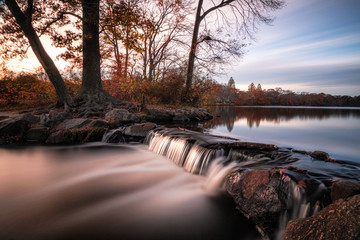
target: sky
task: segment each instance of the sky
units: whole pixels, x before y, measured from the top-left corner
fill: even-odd
[[[239,61],[235,62],[227,69],[225,74],[215,78],[221,83],[227,83],[231,76],[235,80],[237,89],[247,90],[248,86],[252,82],[261,84],[263,89],[280,87],[285,90],[291,90],[298,93],[303,92],[318,93],[322,92],[334,95],[346,95],[355,96],[360,95],[360,0],[287,0],[285,7],[273,13],[275,20],[271,26],[261,25],[258,32],[255,36],[256,40],[251,46],[245,49],[246,54]],[[38,62],[32,51],[29,51],[29,57],[21,63],[13,60],[12,64],[16,69],[29,70]],[[63,50],[52,48],[47,40],[42,38],[49,55],[54,59]],[[66,63],[62,61],[57,61],[57,65],[61,70]]]
[[[360,0],[287,0],[286,6],[274,13],[275,19],[271,26],[265,25],[260,26],[259,32],[255,35],[256,41],[246,49],[246,53],[240,61],[232,64],[225,75],[218,77],[217,80],[222,83],[226,83],[232,76],[236,83],[236,87],[242,90],[246,90],[251,82],[260,83],[263,89],[279,87],[296,92],[325,93],[336,95],[346,95],[355,96],[360,95]]]

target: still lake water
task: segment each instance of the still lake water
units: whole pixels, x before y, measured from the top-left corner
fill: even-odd
[[[343,108],[321,107],[240,107],[219,106],[211,108],[211,111],[216,117],[211,121],[204,123],[202,127],[204,130],[213,134],[222,135],[237,138],[243,141],[249,141],[276,144],[280,147],[290,147],[299,150],[313,151],[320,150],[329,153],[332,158],[339,160],[343,160],[354,161],[360,163],[360,108]]]

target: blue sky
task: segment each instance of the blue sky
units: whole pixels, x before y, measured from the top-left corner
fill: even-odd
[[[246,49],[247,52],[241,60],[230,67],[227,75],[217,78],[221,82],[226,83],[232,75],[238,89],[247,90],[247,86],[252,82],[259,83],[266,89],[278,87],[296,92],[329,93],[335,95],[360,95],[360,0],[288,0],[284,8],[274,13],[276,18],[271,27],[263,25],[255,36],[257,40],[251,46]]]

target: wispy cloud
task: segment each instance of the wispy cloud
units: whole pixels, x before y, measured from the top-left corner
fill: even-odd
[[[229,75],[233,76],[237,83],[242,89],[252,82],[264,84],[262,86],[289,88],[294,91],[323,92],[334,94],[360,95],[360,31],[360,11],[355,9],[360,9],[360,2],[353,0],[348,0],[344,2],[323,0],[313,0],[309,1],[293,0],[280,13],[273,27],[264,27],[258,38],[259,39],[249,50],[242,61],[237,64],[229,71]]]

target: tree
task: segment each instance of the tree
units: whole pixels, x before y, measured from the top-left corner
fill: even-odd
[[[228,82],[228,87],[233,88],[235,88],[235,82],[233,78],[231,76]]]
[[[260,83],[259,83],[256,88],[257,91],[262,91],[262,88]]]
[[[99,33],[99,0],[82,0],[82,5],[83,15],[82,19],[83,29],[82,46],[83,44],[83,66],[82,85],[79,93],[77,97],[79,99],[86,100],[90,100],[101,101],[106,95],[103,89],[101,80],[100,61]]]
[[[141,56],[142,58],[143,78],[150,81],[155,80],[166,73],[166,71],[172,68],[176,68],[179,66],[174,66],[179,58],[179,48],[181,44],[188,27],[186,20],[186,17],[189,13],[189,8],[190,4],[188,0],[161,0],[153,1],[145,0],[143,7],[142,14],[144,17],[144,21],[141,28],[143,35]]]
[[[268,23],[272,23],[272,18],[268,16],[269,11],[279,9],[283,4],[283,0],[269,0],[265,1],[261,0],[227,0],[211,1],[212,4],[206,9],[203,8],[203,0],[199,0],[198,2],[192,36],[192,39],[190,47],[187,71],[186,83],[183,100],[185,101],[190,90],[192,82],[197,48],[200,43],[214,40],[208,36],[204,36],[199,40],[200,25],[206,18],[210,14],[216,12],[220,12],[221,17],[225,23],[229,23],[228,12],[233,13],[235,21],[237,25],[237,31],[244,33],[252,38],[253,33],[256,29],[256,25],[260,22]],[[238,45],[233,49],[229,49],[232,53],[236,55],[240,54]],[[227,13],[221,10],[227,7],[228,9]]]
[[[127,77],[129,72],[130,56],[133,52],[137,53],[141,52],[141,47],[140,40],[144,37],[139,30],[144,19],[143,15],[140,10],[140,0],[105,0],[101,9],[102,16],[101,18],[102,32],[104,36],[102,44],[105,51],[102,55],[115,60],[115,75],[119,77]]]
[[[255,84],[252,82],[248,87],[248,91],[251,92],[255,91],[256,89]]]
[[[53,61],[47,53],[44,48],[33,26],[34,8],[33,0],[27,0],[26,12],[22,11],[18,4],[15,0],[5,0],[5,4],[10,12],[11,13],[6,12],[6,9],[2,9],[2,17],[4,17],[3,21],[10,21],[2,24],[1,34],[23,34],[26,38],[38,60],[46,72],[56,91],[58,98],[58,104],[67,106],[73,104],[73,101],[67,90],[64,82],[59,71]],[[15,23],[16,21],[16,25],[11,25],[11,23]],[[26,6],[22,6],[23,10]],[[23,39],[22,43],[26,42]],[[2,38],[2,43],[4,40]]]

